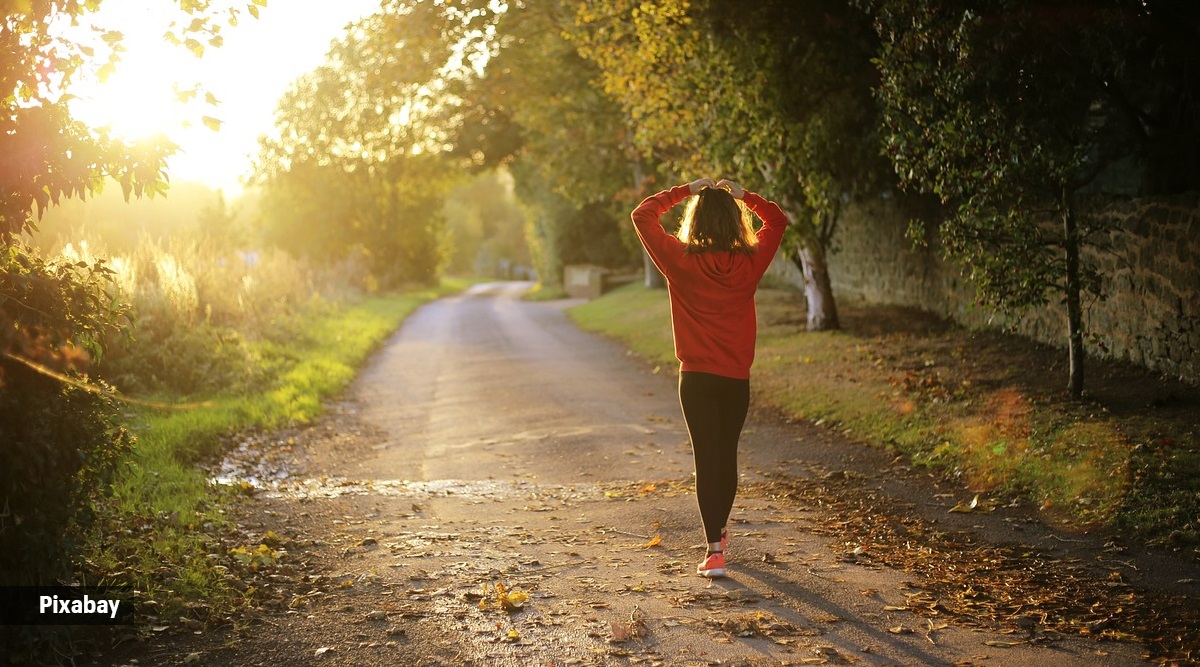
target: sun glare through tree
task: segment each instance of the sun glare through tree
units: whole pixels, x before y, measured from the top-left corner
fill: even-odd
[[[179,148],[169,162],[171,179],[199,181],[229,193],[240,192],[258,136],[271,130],[275,105],[290,81],[319,64],[340,27],[374,9],[378,2],[359,0],[332,5],[310,1],[273,4],[222,0],[210,4],[209,12],[223,20],[209,24],[201,34],[190,34],[184,29],[198,27],[191,15],[182,15],[171,2],[106,2],[74,26],[62,29],[64,35],[75,38],[99,55],[116,49],[117,60],[81,72],[71,88],[70,110],[80,120],[95,128],[108,128],[114,136],[130,141],[163,135]]]

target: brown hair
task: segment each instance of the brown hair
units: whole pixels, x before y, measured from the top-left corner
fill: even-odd
[[[756,251],[758,240],[754,232],[750,216],[745,208],[726,190],[705,187],[698,194],[687,206],[682,224],[677,233],[678,238],[685,243],[687,253],[711,251],[728,251],[750,254]]]

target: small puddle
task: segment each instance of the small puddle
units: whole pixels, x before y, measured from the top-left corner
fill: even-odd
[[[569,485],[545,485],[517,479],[496,479],[474,480],[450,479],[433,480],[357,479],[329,476],[303,478],[295,475],[291,467],[298,445],[295,435],[286,431],[272,434],[250,434],[242,436],[219,463],[208,470],[210,483],[252,490],[267,498],[304,499],[370,495],[419,499],[443,497],[456,497],[474,500],[498,500],[518,498],[528,500],[586,500],[604,497],[604,490],[597,484]]]
[[[519,480],[466,480],[450,479],[423,481],[403,480],[365,480],[331,477],[297,479],[284,477],[270,479],[254,476],[237,476],[219,475],[211,478],[212,483],[239,486],[250,486],[266,497],[295,499],[332,498],[347,496],[370,495],[424,499],[439,497],[460,497],[468,499],[492,499],[497,500],[517,498],[532,499],[542,498],[559,500],[601,498],[604,493],[596,486],[539,485]]]

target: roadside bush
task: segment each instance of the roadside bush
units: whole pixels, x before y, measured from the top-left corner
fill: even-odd
[[[0,581],[5,585],[33,585],[70,579],[83,532],[94,517],[94,502],[98,494],[105,493],[116,465],[132,447],[132,436],[119,422],[119,405],[109,396],[72,386],[4,359],[5,386],[0,391],[0,497],[3,503],[0,517]]]
[[[261,344],[265,341],[285,341],[303,317],[352,291],[345,266],[319,272],[280,251],[236,251],[205,238],[155,240],[146,238],[127,254],[110,259],[119,297],[131,305],[133,321],[130,339],[113,342],[100,373],[124,392],[140,394],[157,393],[178,396],[242,391],[263,381],[270,370],[264,366]],[[75,261],[91,261],[104,251],[98,242],[80,241],[63,247],[61,255]]]
[[[77,529],[89,520],[95,497],[105,491],[115,467],[131,446],[132,438],[119,423],[119,407],[101,384],[88,383],[82,373],[102,352],[102,340],[119,336],[125,325],[126,309],[113,297],[112,272],[101,262],[46,261],[21,244],[0,247],[0,405],[0,584],[45,584],[70,576],[72,559],[77,555]]]

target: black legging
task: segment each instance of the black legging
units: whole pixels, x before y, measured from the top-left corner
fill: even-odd
[[[738,483],[737,452],[740,435],[747,414],[750,396],[748,380],[731,378],[700,372],[681,372],[679,382],[680,401],[692,446],[695,465],[697,498],[707,543],[719,542],[733,505]]]

